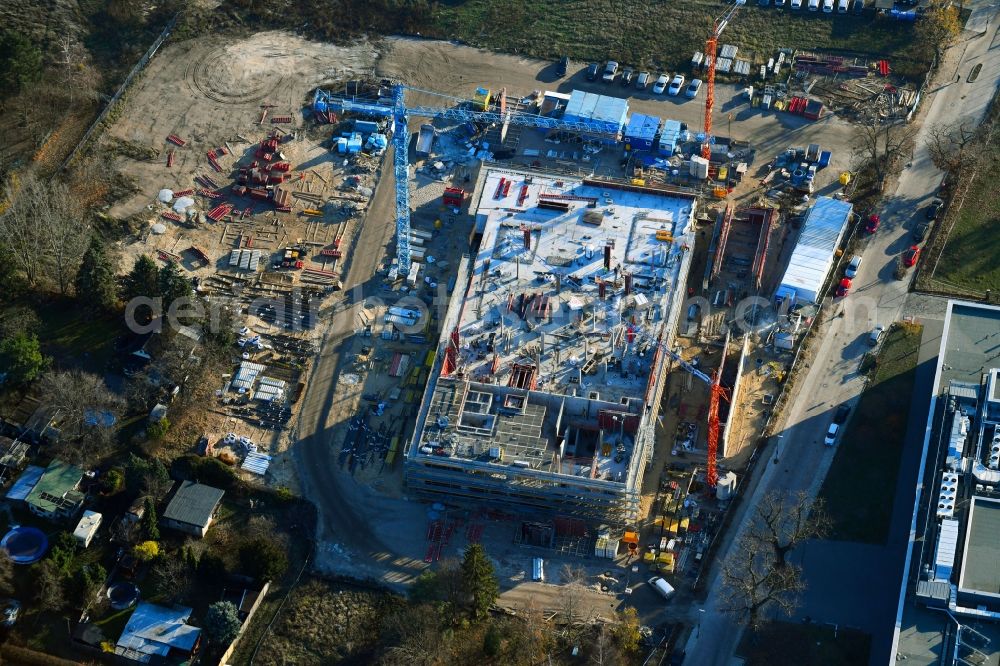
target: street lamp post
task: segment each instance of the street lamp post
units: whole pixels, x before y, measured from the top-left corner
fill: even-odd
[[[705,609],[700,607],[698,610],[699,615],[698,616],[698,621],[696,627],[696,638],[700,638],[700,629],[702,618],[704,617]]]
[[[784,434],[780,434],[776,436],[776,442],[775,453],[773,463],[777,465],[779,461],[780,447]]]

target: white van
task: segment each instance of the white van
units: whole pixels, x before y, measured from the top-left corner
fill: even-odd
[[[849,7],[849,0],[838,0],[837,6],[837,10],[839,14],[844,14],[848,13]]]
[[[658,577],[654,577],[648,581],[651,586],[666,599],[670,599],[674,593],[674,588],[662,578]]]
[[[833,12],[834,8],[834,0],[823,0],[823,12],[828,14]]]
[[[808,0],[808,10],[814,12],[819,10],[819,4],[820,0]]]
[[[536,582],[544,582],[544,562],[543,558],[538,557],[533,559],[532,564],[532,580]]]

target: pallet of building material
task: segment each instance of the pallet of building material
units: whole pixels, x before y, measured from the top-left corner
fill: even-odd
[[[174,221],[179,222],[183,222],[183,217],[175,212],[169,211],[163,211],[160,216],[165,219]]]
[[[342,253],[339,249],[331,248],[325,248],[320,250],[320,255],[325,257],[338,258],[342,257]]]
[[[175,155],[173,150],[170,150],[169,152],[168,150],[166,164],[168,168],[172,167],[174,160]]]
[[[207,185],[213,189],[219,190],[218,184],[210,177],[203,174],[199,176],[203,181],[207,183]]]
[[[252,206],[247,206],[243,211],[241,215],[241,219],[244,219],[252,214]]]
[[[198,192],[199,195],[212,199],[217,199],[223,196],[221,193],[212,191],[205,188],[201,188]]]
[[[208,161],[215,171],[222,173],[223,171],[222,167],[214,157],[209,157]]]
[[[279,212],[284,212],[288,213],[292,212],[292,208],[289,206],[275,206],[275,210]]]
[[[180,263],[181,257],[178,255],[162,249],[158,249],[157,252],[158,259],[168,262]]]
[[[188,196],[194,193],[194,189],[184,189],[186,190],[175,191],[173,196],[177,197]]]
[[[277,117],[272,117],[271,120],[272,124],[287,124],[292,122],[292,116],[279,116]]]
[[[231,204],[221,204],[211,210],[207,215],[207,217],[217,222],[227,215],[232,211],[233,207]]]
[[[167,135],[167,140],[172,143],[178,146],[182,147],[186,145],[186,141],[174,134]]]

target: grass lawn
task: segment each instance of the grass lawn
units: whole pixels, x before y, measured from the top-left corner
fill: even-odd
[[[74,302],[56,298],[42,303],[29,303],[36,311],[43,324],[38,335],[44,353],[53,357],[55,366],[63,368],[78,368],[99,374],[104,372],[114,352],[114,341],[124,330],[123,321],[120,315],[99,313],[92,309],[79,308]]]
[[[812,666],[850,666],[869,663],[870,636],[854,630],[840,629],[836,631],[830,625],[802,624],[776,622],[767,625],[757,632],[746,631],[737,652],[745,661],[746,666],[771,666],[777,664],[808,664]]]
[[[955,286],[982,293],[989,289],[995,293],[1000,292],[1000,238],[998,230],[1000,223],[1000,201],[996,196],[994,165],[1000,158],[1000,127],[994,126],[989,148],[982,157],[979,167],[972,181],[947,240],[933,277]]]
[[[433,36],[464,41],[476,46],[552,59],[567,55],[576,60],[599,60],[612,58],[629,65],[674,70],[688,66],[695,50],[702,51],[715,19],[727,9],[725,3],[696,0],[669,2],[646,0],[634,2],[603,0],[538,0],[528,3],[512,3],[505,0],[469,0],[462,2],[442,2],[433,17],[429,32]],[[747,3],[724,31],[720,44],[738,45],[740,52],[766,62],[779,48],[831,49],[886,56],[897,73],[916,78],[927,68],[932,53],[913,43],[913,24],[865,15],[829,16],[809,12],[761,8]]]
[[[824,497],[833,523],[832,539],[881,544],[885,542],[890,524],[899,464],[901,458],[915,378],[922,328],[916,325],[897,325],[890,330],[878,355],[873,377],[860,399],[837,445],[838,449],[820,494]]]

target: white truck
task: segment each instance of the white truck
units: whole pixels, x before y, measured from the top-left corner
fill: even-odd
[[[674,588],[661,577],[652,577],[648,582],[652,588],[662,595],[666,599],[670,599],[675,592]]]

